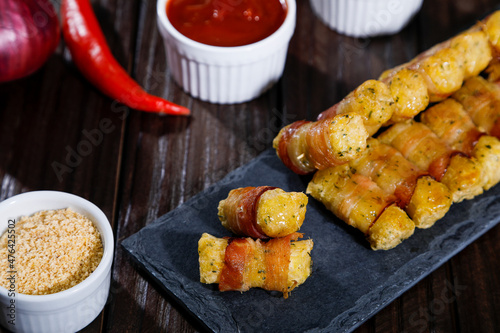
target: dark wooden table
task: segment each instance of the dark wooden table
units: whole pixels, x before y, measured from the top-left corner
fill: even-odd
[[[120,245],[121,241],[220,179],[232,170],[246,163],[270,146],[274,136],[284,124],[300,119],[314,119],[319,112],[334,104],[366,79],[375,78],[384,70],[411,59],[418,53],[451,36],[497,6],[499,0],[425,0],[422,10],[409,26],[396,36],[368,39],[355,39],[340,35],[330,30],[313,15],[308,0],[299,0],[297,27],[290,46],[284,77],[276,86],[255,101],[236,105],[214,105],[197,100],[184,93],[169,77],[162,41],[156,28],[156,0],[100,0],[92,2],[111,48],[119,61],[146,90],[192,109],[191,118],[162,116],[130,110],[113,102],[88,83],[73,65],[63,41],[44,67],[28,78],[0,85],[0,201],[21,192],[45,189],[67,191],[91,200],[103,210],[113,225],[116,239],[116,247],[110,295],[104,311],[84,332],[195,332],[203,329],[144,274],[137,270]],[[364,323],[355,332],[498,332],[500,327],[500,225],[498,225]],[[92,142],[85,133],[99,131],[103,121],[112,125]],[[55,166],[67,165],[62,171]]]

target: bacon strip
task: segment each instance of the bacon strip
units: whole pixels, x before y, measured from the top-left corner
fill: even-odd
[[[351,160],[357,158],[362,151],[366,148],[366,140],[368,136],[368,132],[363,123],[363,118],[358,114],[352,112],[337,115],[333,117],[313,122],[307,121],[297,121],[283,128],[273,142],[273,146],[277,150],[277,154],[286,166],[296,173],[303,175],[311,173],[318,169],[319,170],[346,163]]]
[[[341,160],[337,158],[337,154],[332,151],[329,141],[329,121],[320,121],[312,123],[312,124],[308,131],[308,135],[306,135],[306,142],[309,149],[309,157],[317,169],[321,169],[345,163]]]
[[[235,189],[230,192],[228,197],[225,201],[225,206],[224,210],[226,215],[229,229],[236,234],[241,235],[264,239],[268,237],[262,230],[257,223],[257,210],[259,200],[263,193],[269,190],[276,189],[276,187],[266,186],[261,186],[259,187],[247,187]]]
[[[410,162],[398,151],[394,148],[388,145],[380,143],[377,139],[371,138],[368,141],[368,148],[359,159],[350,162],[350,166],[354,168],[356,172],[371,178],[379,186],[388,193],[394,194],[398,199],[398,206],[402,208],[406,207],[410,201],[419,178],[428,174],[428,172],[422,171]]]
[[[461,151],[468,156],[472,156],[473,154],[474,148],[480,139],[485,133],[480,132],[477,128],[467,131],[467,132],[464,137],[463,146]]]
[[[319,120],[330,118],[332,118],[337,115],[342,113],[339,105],[340,103],[340,102],[336,104],[323,111],[318,115],[316,119]]]
[[[381,142],[375,138],[370,138],[367,142],[367,148],[360,158],[349,163],[352,173],[362,175],[368,177],[373,181],[384,191],[389,194],[393,194],[397,199],[396,205],[405,211],[418,228],[428,228],[445,214],[451,204],[451,200],[449,200],[449,191],[446,186],[437,182],[430,176],[428,171],[421,170],[414,164],[405,158],[401,152],[390,146]]]
[[[441,181],[445,174],[447,170],[448,165],[449,165],[452,154],[453,153],[448,153],[450,154],[445,154],[433,160],[429,165],[428,171],[431,176],[438,181]]]
[[[298,174],[303,175],[310,173],[310,171],[303,170],[295,165],[290,158],[288,151],[289,144],[292,138],[299,128],[308,123],[310,121],[300,120],[302,121],[297,121],[288,126],[284,131],[279,141],[277,149],[277,153],[279,157],[285,165],[287,167],[294,172]]]
[[[421,121],[426,125],[454,150],[460,151],[470,157],[473,153],[475,146],[481,137],[485,134],[476,127],[471,118],[460,103],[450,98],[433,106],[421,114]]]
[[[288,298],[288,293],[292,290],[294,286],[288,287],[288,278],[291,248],[290,242],[302,237],[302,233],[294,233],[285,237],[272,239],[266,242],[249,238],[229,238],[225,252],[224,265],[221,271],[219,286],[219,291],[246,291],[253,285],[255,281],[251,281],[250,272],[252,266],[258,265],[253,261],[263,260],[265,265],[264,274],[265,278],[263,288],[266,290],[270,290],[283,292],[284,297]],[[263,253],[264,257],[262,258],[254,253]]]
[[[421,175],[409,177],[395,187],[394,195],[398,198],[398,206],[404,209],[409,203],[412,197],[416,187],[419,178],[425,174],[423,172]]]
[[[480,76],[476,76],[465,81],[463,87],[453,95],[453,98],[460,103],[471,118],[474,124],[490,135],[500,139],[500,89],[495,83],[489,82]]]
[[[408,218],[406,213],[396,206],[397,198],[393,195],[387,193],[368,177],[357,173],[353,173],[349,166],[338,166],[316,172],[312,180],[307,186],[307,193],[324,204],[326,208],[332,212],[339,218],[349,225],[354,227],[365,234],[373,249],[388,249],[392,248],[411,235],[415,227],[414,222]]]
[[[500,142],[496,137],[488,135],[476,127],[470,115],[460,103],[451,98],[433,106],[422,114],[421,120],[441,138],[454,150],[469,158],[475,158],[478,163],[478,167],[481,171],[481,178],[484,182],[483,187],[486,191],[500,181],[500,161],[498,157],[498,152],[500,149]],[[494,124],[490,131],[495,128]]]
[[[264,289],[269,290],[275,290],[283,292],[284,298],[288,298],[288,293],[292,290],[294,286],[288,289],[288,275],[291,249],[290,242],[302,238],[303,234],[299,233],[295,233],[285,237],[272,239],[264,244],[264,248],[266,268],[266,277],[264,285]]]
[[[500,116],[499,116],[494,123],[490,131],[490,135],[495,137],[499,139],[500,139]]]
[[[399,123],[392,126],[378,136],[379,141],[392,146],[400,151],[411,162],[421,169],[428,171],[430,175],[447,186],[451,193],[454,202],[459,202],[465,199],[469,199],[478,194],[482,193],[482,180],[481,176],[482,172],[481,167],[477,159],[469,157],[462,153],[452,149],[427,126],[425,124],[413,121],[406,123]]]
[[[245,272],[255,247],[255,242],[250,239],[244,238],[230,238],[228,241],[228,245],[225,252],[224,265],[220,275],[219,290],[222,291],[228,291],[232,290],[239,291],[245,291],[249,290],[250,286],[248,279],[246,279]]]
[[[361,231],[368,235],[371,227],[375,224],[380,215],[384,212],[386,208],[394,204],[397,204],[397,198],[392,194],[387,194],[374,182],[368,177],[358,174],[351,174],[351,180],[356,189],[353,193],[356,197],[356,201],[353,206],[349,214],[349,220],[361,220],[357,215],[361,215],[367,224],[357,224]]]
[[[352,173],[349,166],[338,166],[331,168],[318,171],[314,176],[312,181],[308,185],[307,192],[322,203],[338,217],[348,224],[367,234],[376,217],[388,206],[397,202],[397,198],[393,195],[388,193],[383,190],[367,176],[356,173]]]
[[[380,135],[379,139],[382,143],[390,145],[398,150],[410,161],[422,170],[428,171],[430,175],[438,181],[440,181],[446,172],[448,166],[453,153],[450,147],[424,124],[412,121],[408,123],[399,123],[392,126]]]
[[[405,123],[398,123],[392,126],[379,135],[378,138],[382,143],[390,145],[401,152],[403,156],[422,170],[430,172],[433,177],[440,178],[439,173],[444,170],[441,166],[447,167],[444,163],[449,159],[452,152],[451,148],[430,129],[424,124],[413,121]],[[432,162],[436,165],[431,167]],[[435,160],[443,160],[438,162]]]

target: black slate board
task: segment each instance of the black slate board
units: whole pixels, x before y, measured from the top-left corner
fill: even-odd
[[[318,202],[310,198],[305,221],[300,231],[314,240],[314,248],[312,252],[313,272],[307,281],[293,291],[287,301],[278,293],[255,289],[244,293],[234,292],[219,292],[216,285],[204,285],[199,282],[197,243],[203,231],[218,237],[230,236],[229,232],[222,227],[217,217],[217,206],[219,201],[225,198],[230,190],[237,187],[267,185],[280,187],[287,191],[305,191],[309,178],[297,176],[283,166],[272,149],[263,153],[248,164],[230,173],[227,177],[155,221],[121,243],[133,257],[164,289],[167,293],[175,298],[210,330],[216,332],[350,332],[499,222],[500,218],[500,186],[496,186],[477,198],[453,205],[447,215],[428,230],[416,230],[414,235],[394,249],[387,251],[372,251],[360,233],[336,218]]]

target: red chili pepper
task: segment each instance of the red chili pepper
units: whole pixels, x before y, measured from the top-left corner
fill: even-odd
[[[61,7],[62,25],[62,31],[67,46],[71,54],[73,61],[85,77],[102,92],[108,96],[134,109],[145,111],[176,115],[187,115],[191,112],[186,108],[150,94],[143,90],[139,84],[133,80],[112,55],[92,8],[89,0],[63,0]]]

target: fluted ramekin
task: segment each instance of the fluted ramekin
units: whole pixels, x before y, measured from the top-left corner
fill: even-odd
[[[14,296],[7,288],[0,287],[0,324],[13,332],[59,333],[79,331],[93,321],[102,310],[107,300],[110,286],[111,270],[114,248],[114,241],[113,232],[109,222],[104,213],[94,204],[82,198],[72,194],[54,191],[35,191],[16,195],[0,203],[0,235],[8,229],[8,219],[17,219],[22,216],[29,216],[39,211],[68,208],[89,218],[100,232],[104,251],[102,259],[95,271],[80,283],[69,289],[57,293],[46,295],[27,295],[16,292]]]
[[[276,83],[283,74],[289,42],[294,32],[296,21],[296,0],[286,0],[288,9],[286,18],[278,30],[266,38],[255,43],[242,46],[230,47],[222,47],[203,44],[192,40],[183,35],[172,26],[166,14],[166,6],[169,0],[157,0],[157,22],[160,33],[163,37],[167,58],[168,66],[175,81],[189,94],[204,101],[221,104],[228,104],[246,102],[259,96]]]
[[[310,0],[311,7],[316,15],[327,25],[338,32],[353,37],[370,37],[397,33],[405,27],[421,7],[423,0]]]

